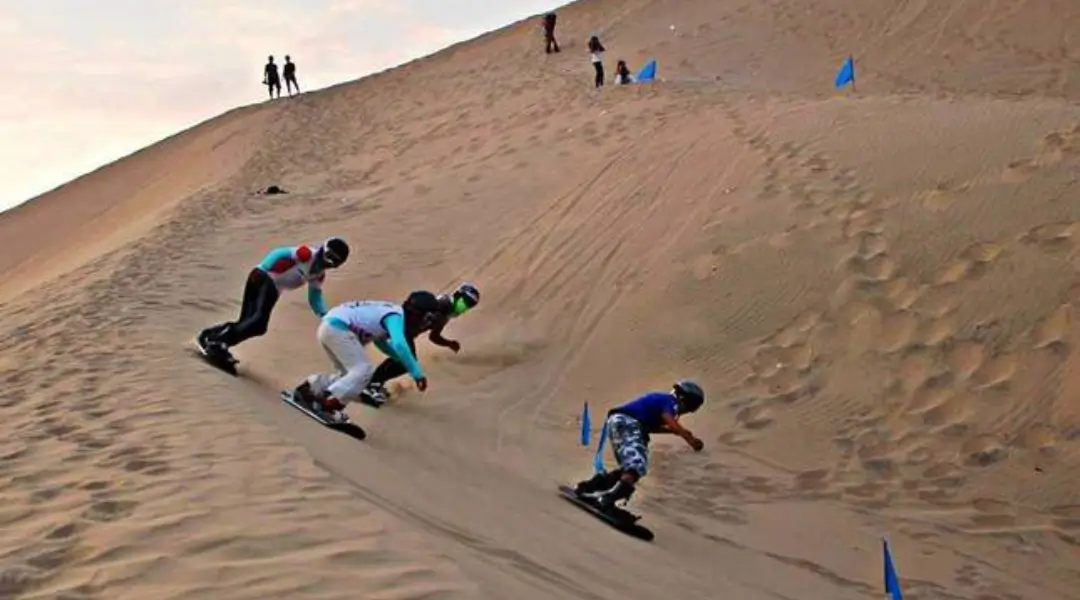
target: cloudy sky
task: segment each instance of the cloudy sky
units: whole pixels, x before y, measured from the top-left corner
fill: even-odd
[[[302,90],[321,88],[387,68],[565,3],[561,0],[0,0],[0,80],[6,88],[0,96],[0,157],[5,175],[0,193],[1,211],[189,126],[234,107],[264,100],[266,92],[260,81],[266,56],[272,53],[280,64],[285,53],[293,56]]]

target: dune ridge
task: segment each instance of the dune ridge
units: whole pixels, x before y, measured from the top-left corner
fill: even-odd
[[[996,3],[588,0],[559,9],[560,54],[544,57],[534,22],[524,22],[357,82],[228,113],[0,216],[0,232],[18,248],[0,263],[1,414],[9,434],[0,440],[0,598],[661,598],[861,598],[880,595],[879,538],[888,534],[908,597],[993,600],[1072,597],[1080,542],[1076,326],[1080,205],[1074,201],[1080,118],[1069,76],[1078,50],[1066,34],[1080,19],[1077,8],[1049,0],[1015,0]],[[433,384],[424,395],[403,384],[384,410],[350,409],[372,436],[363,444],[326,430],[276,401],[276,390],[325,365],[302,294],[284,296],[267,335],[237,348],[245,376],[234,380],[202,364],[185,345],[199,328],[236,312],[244,273],[271,245],[346,235],[356,254],[327,284],[328,300],[402,297],[411,289],[478,281],[484,303],[449,329],[464,345],[458,356],[418,343]],[[651,473],[634,500],[658,539],[646,546],[610,530],[554,496],[554,484],[588,475],[590,455],[575,443],[582,401],[597,414],[619,401],[689,374],[706,384],[711,401],[686,422],[708,445],[696,455],[676,440],[656,440]],[[662,83],[593,92],[584,41],[595,30],[608,46],[607,62],[658,57]],[[831,72],[850,51],[860,66],[859,92],[836,95]],[[273,182],[292,191],[283,197],[253,194]]]

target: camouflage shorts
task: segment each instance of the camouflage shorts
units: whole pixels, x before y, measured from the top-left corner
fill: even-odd
[[[612,449],[620,468],[626,471],[634,471],[640,479],[647,474],[649,466],[649,451],[647,442],[639,421],[628,416],[620,414],[612,414],[607,420]]]

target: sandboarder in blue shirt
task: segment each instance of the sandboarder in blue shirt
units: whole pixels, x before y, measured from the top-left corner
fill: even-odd
[[[577,495],[594,503],[603,510],[609,510],[617,501],[630,499],[638,481],[647,474],[649,466],[649,443],[651,434],[667,433],[679,435],[696,451],[702,451],[704,443],[678,422],[680,415],[697,411],[704,403],[704,392],[698,384],[688,379],[682,379],[675,383],[671,392],[655,392],[649,393],[609,411],[605,425],[608,429],[613,452],[618,462],[618,468],[614,471],[598,473],[590,479],[579,482],[574,489]]]

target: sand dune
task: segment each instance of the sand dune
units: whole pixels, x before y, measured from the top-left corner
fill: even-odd
[[[0,235],[14,248],[0,263],[1,415],[8,431],[0,441],[0,598],[537,598],[880,598],[879,538],[889,535],[909,598],[1072,598],[1080,543],[1078,301],[1080,110],[1072,104],[1077,8],[1048,0],[991,2],[589,1],[560,10],[561,55],[543,55],[535,22],[519,24],[365,80],[224,115],[74,182],[0,218]],[[276,390],[325,365],[302,293],[283,298],[268,335],[237,348],[245,377],[231,379],[197,361],[186,345],[196,330],[237,310],[243,274],[270,246],[347,235],[357,254],[327,285],[328,299],[401,298],[411,289],[475,280],[484,292],[483,306],[449,331],[465,345],[459,356],[420,343],[432,386],[424,395],[402,386],[388,408],[350,410],[372,435],[361,443],[326,430],[276,400]],[[598,411],[686,374],[705,382],[712,402],[686,422],[708,445],[699,455],[668,439],[655,443],[654,470],[634,500],[658,539],[646,545],[611,530],[555,497],[554,485],[589,474],[589,452],[576,445],[579,410],[586,399]],[[658,57],[663,84],[592,91],[584,41],[593,30],[604,36],[608,62]],[[832,72],[850,51],[861,65],[858,94],[832,92]],[[293,190],[283,197],[251,193],[273,182]]]

